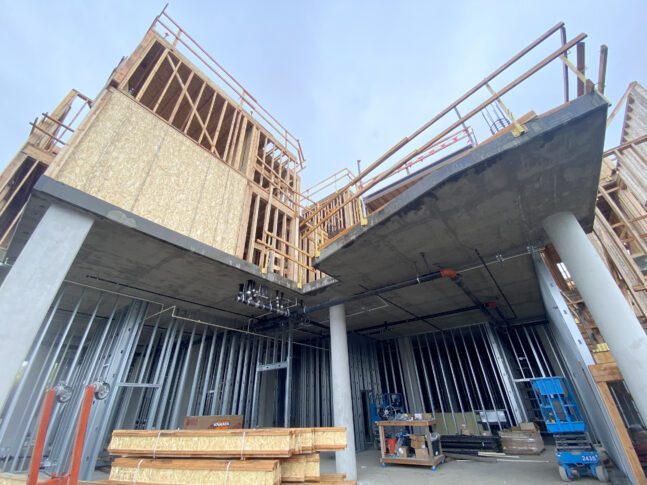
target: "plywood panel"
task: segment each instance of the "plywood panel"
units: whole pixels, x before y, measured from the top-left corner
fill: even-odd
[[[111,89],[106,92],[86,125],[77,135],[66,152],[56,160],[48,175],[60,181],[177,232],[228,252],[234,255],[242,216],[247,183],[244,177],[124,94]]]

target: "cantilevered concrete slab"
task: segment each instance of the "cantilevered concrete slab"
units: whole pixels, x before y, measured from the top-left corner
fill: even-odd
[[[482,266],[476,250],[489,262],[497,257],[505,262],[491,266],[496,279],[505,283],[504,293],[509,300],[524,305],[511,313],[484,267],[466,273],[467,286],[483,301],[492,295],[510,319],[530,318],[541,309],[541,301],[532,266],[527,254],[529,247],[540,247],[548,241],[541,224],[545,217],[562,210],[572,211],[586,230],[591,231],[603,148],[607,104],[599,95],[592,93],[579,98],[527,123],[527,133],[516,138],[507,134],[479,146],[451,164],[442,165],[394,199],[380,211],[369,216],[366,227],[357,226],[323,250],[316,266],[339,281],[350,292],[361,292],[363,288],[374,288],[441,268],[467,269]],[[397,292],[399,302],[416,315],[432,314],[449,310],[448,306],[466,304],[470,301],[463,292],[448,281],[436,281],[406,292]],[[474,312],[461,318],[463,322],[482,321],[483,315]],[[514,258],[524,262],[511,264]]]
[[[439,280],[363,299],[346,305],[347,329],[378,337],[390,337],[481,322],[490,318],[473,301],[496,302],[502,315],[510,321],[540,320],[545,316],[528,246],[544,244],[545,239],[540,220],[558,210],[571,210],[588,230],[591,226],[603,144],[606,104],[598,95],[584,96],[527,124],[528,132],[517,139],[509,134],[477,147],[455,162],[440,167],[396,197],[379,212],[370,216],[368,226],[355,228],[323,251],[318,266],[333,277],[299,289],[296,284],[276,275],[265,275],[254,265],[158,225],[44,176],[40,178],[7,254],[11,264],[52,200],[91,212],[97,219],[70,271],[68,279],[209,314],[223,324],[242,325],[258,323],[264,312],[235,302],[239,284],[251,278],[265,281],[271,288],[301,299],[308,306],[347,296],[450,266],[460,271],[469,294],[448,279]],[[315,324],[328,325],[328,310],[324,310],[308,315],[315,323],[301,337],[326,332]],[[475,253],[475,249],[489,262],[486,270]]]

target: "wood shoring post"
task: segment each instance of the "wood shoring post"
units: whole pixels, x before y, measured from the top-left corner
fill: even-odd
[[[449,112],[457,105],[483,86],[496,75],[537,45],[536,41],[488,77],[434,117],[410,136],[405,138],[386,153],[380,157],[345,186],[342,190],[348,190],[403,146],[425,130]],[[456,121],[421,147],[414,150],[396,162],[389,168],[376,177],[371,185],[362,186],[356,193],[354,197],[359,197],[369,189],[389,176],[410,159],[426,151],[428,147],[454,130],[465,121],[470,119],[497,99],[497,96],[491,96],[480,104],[461,119]],[[519,84],[533,75],[555,59],[559,57],[566,51],[586,38],[586,34],[581,33],[558,49],[554,51],[534,66],[499,90],[498,96],[502,96]],[[325,223],[339,208],[330,213],[319,221],[319,225]],[[552,35],[562,24],[558,24],[554,30],[549,31]],[[315,215],[311,214],[305,222],[309,222]],[[305,235],[310,234],[314,229],[309,229]]]

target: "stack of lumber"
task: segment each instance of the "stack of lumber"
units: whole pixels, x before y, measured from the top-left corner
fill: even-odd
[[[340,450],[346,447],[346,428],[266,428],[262,429],[167,430],[162,431],[114,430],[108,450],[111,454],[117,456],[112,465],[109,480],[95,483],[114,484],[154,484],[193,485],[197,484],[232,485],[276,485],[282,483],[296,484],[300,483],[355,484],[339,474],[321,474],[319,452]]]

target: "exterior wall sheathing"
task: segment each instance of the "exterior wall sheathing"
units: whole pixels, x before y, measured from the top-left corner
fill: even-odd
[[[80,132],[62,156],[57,158],[46,174],[50,177],[168,228],[235,255],[247,189],[247,182],[244,176],[228,166],[121,92],[108,89]]]

